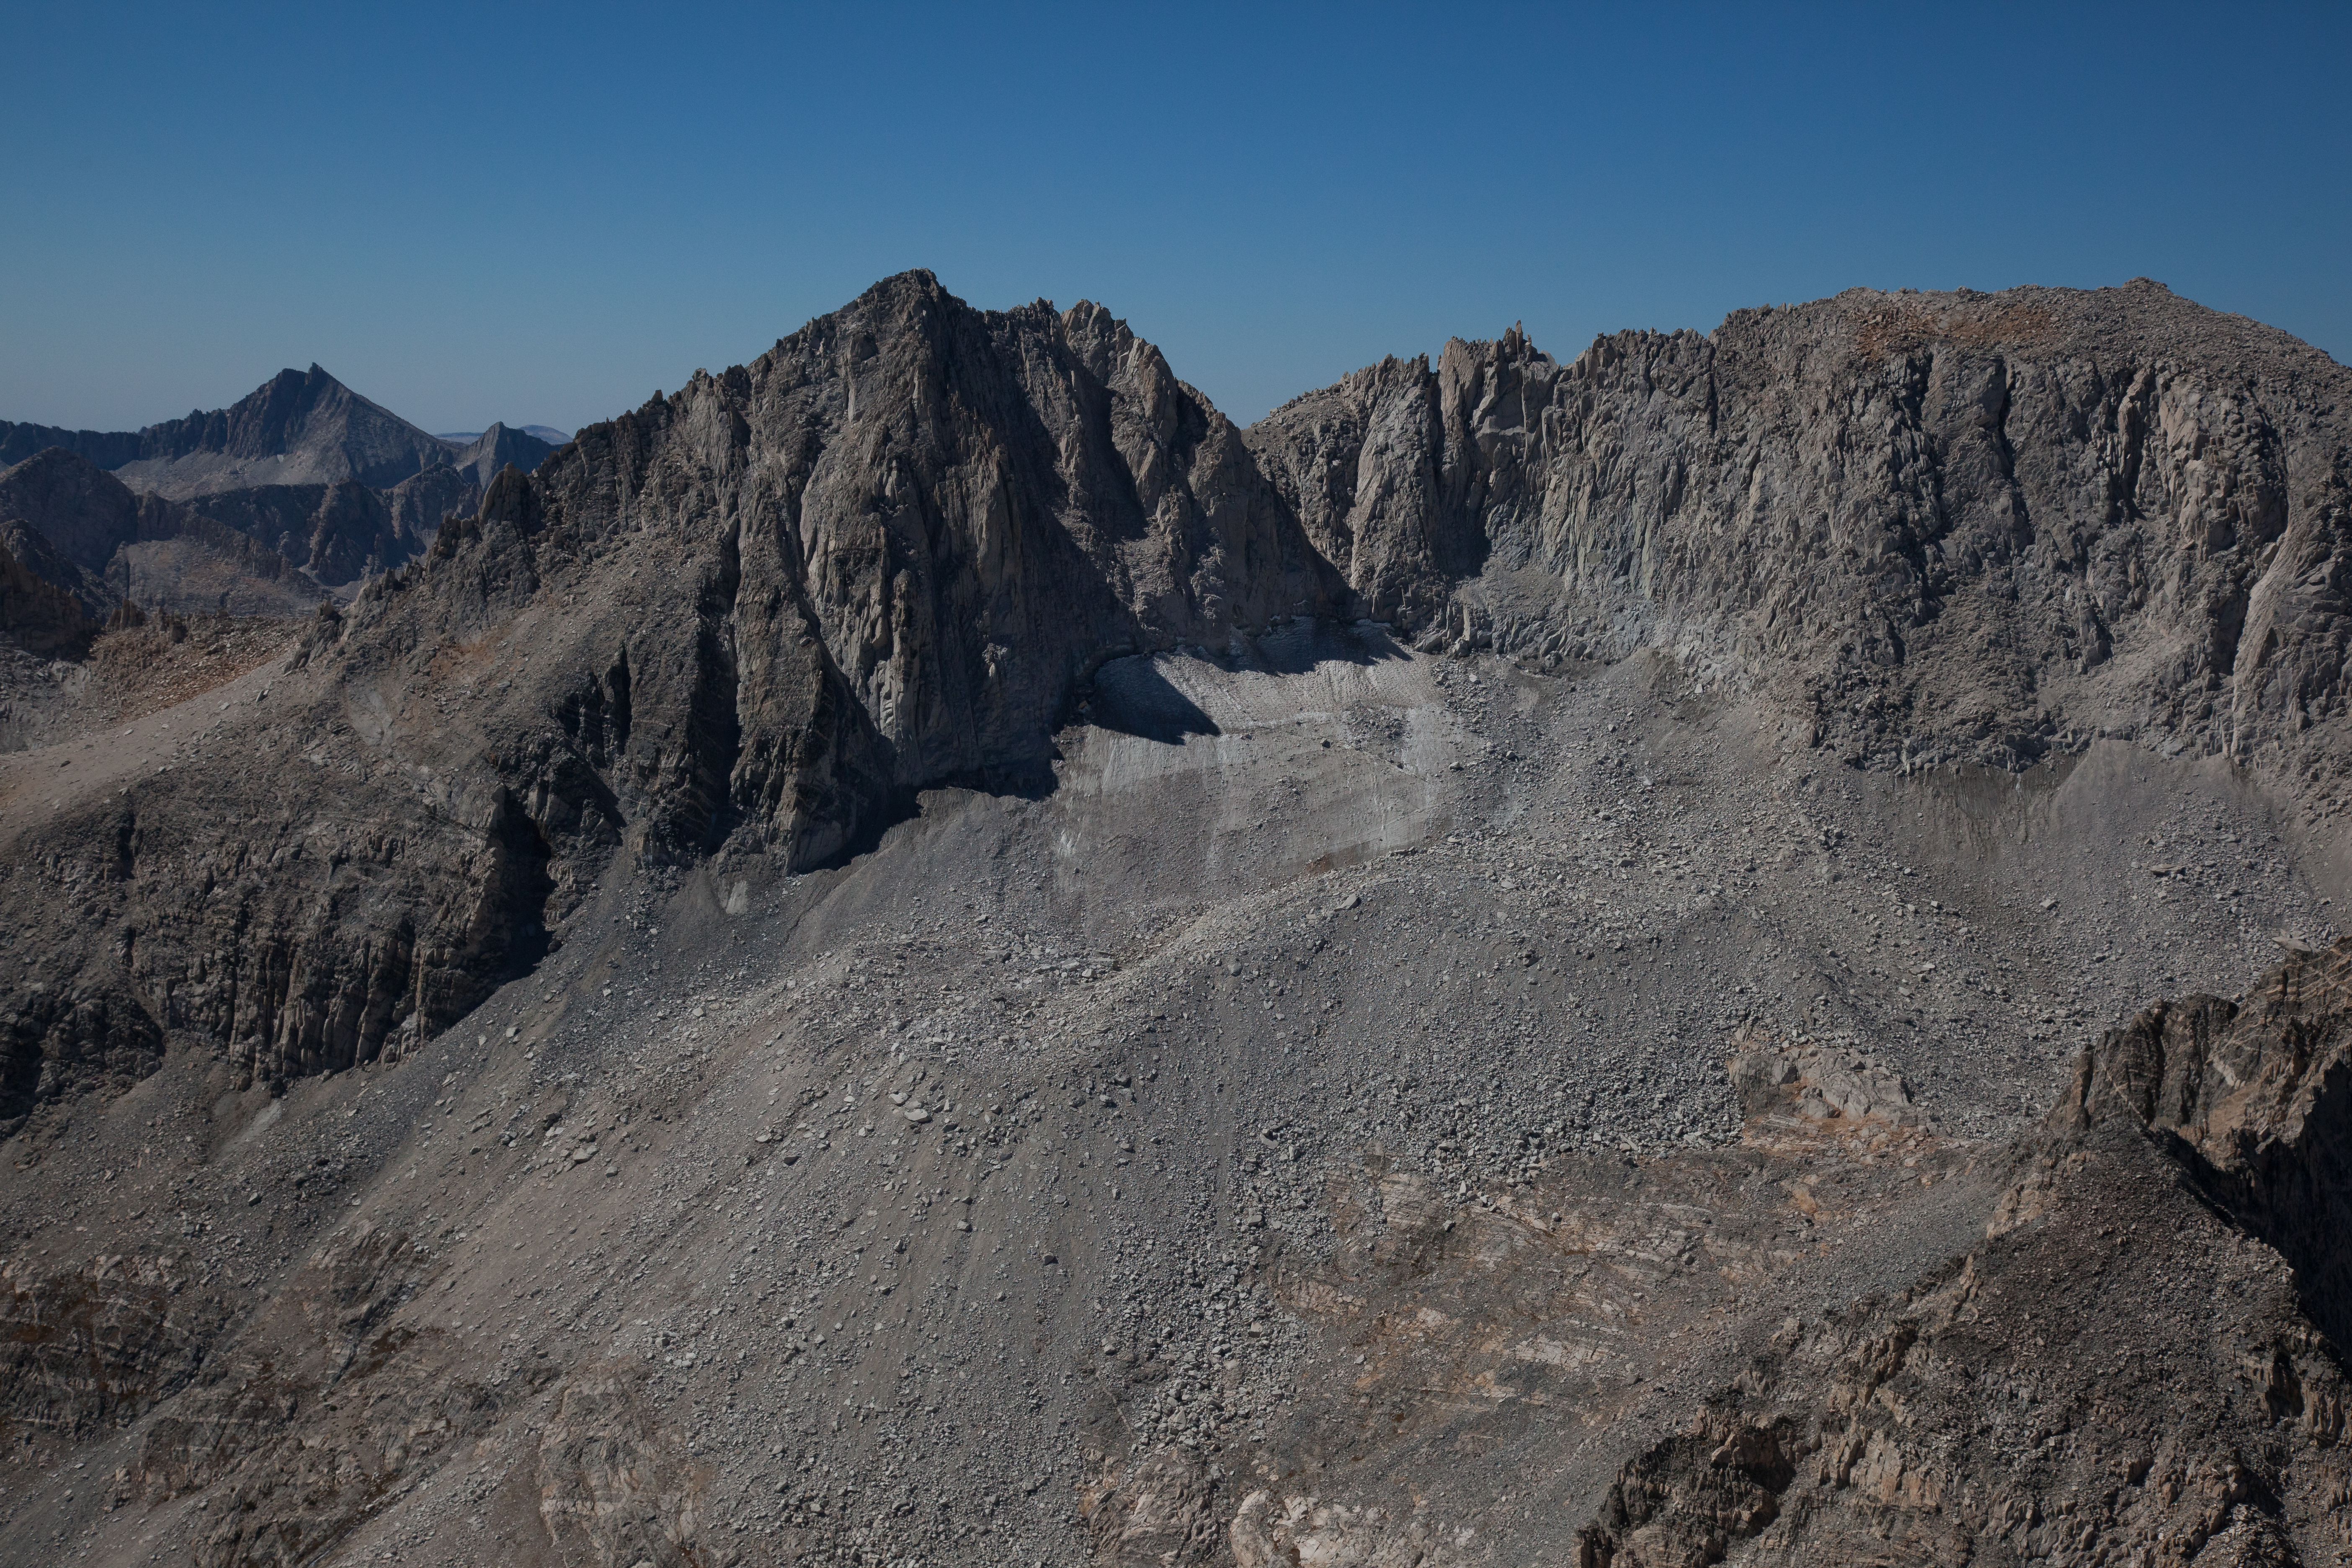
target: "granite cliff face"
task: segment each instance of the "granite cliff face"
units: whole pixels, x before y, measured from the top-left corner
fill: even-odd
[[[604,811],[557,775],[597,778],[646,854],[688,857],[727,843],[800,867],[822,863],[888,820],[908,791],[959,780],[1018,790],[1046,780],[1054,730],[1102,661],[1194,641],[1217,645],[1286,616],[1336,614],[1340,590],[1252,468],[1238,432],[1174,378],[1159,354],[1096,307],[974,312],[920,273],[892,280],[755,361],[583,433],[535,474],[494,480],[478,517],[442,531],[426,572],[393,578],[362,597],[332,656],[381,670],[383,653],[503,622],[524,652],[515,718],[536,758],[527,793],[557,792],[566,820]]]
[[[1637,646],[1675,648],[1698,680],[1761,686],[1806,720],[1810,741],[1861,765],[2021,764],[2105,734],[2237,758],[2281,773],[2339,779],[2352,472],[2346,455],[2346,372],[2325,355],[2259,323],[2213,314],[2143,280],[2120,289],[1937,295],[1853,291],[1806,306],[1737,312],[1712,334],[1621,332],[1561,365],[1512,333],[1493,343],[1450,343],[1438,363],[1387,362],[1286,406],[1252,429],[1249,442],[1312,536],[1376,613],[1523,655],[1617,658]]]
[[[2235,1001],[2207,994],[2157,1005],[2105,1036],[2083,1058],[2069,1091],[2053,1114],[2053,1126],[2072,1130],[2111,1124],[2142,1128],[2173,1152],[2214,1202],[2277,1250],[2294,1268],[2297,1292],[2306,1311],[2339,1347],[2352,1339],[2352,943],[2327,952],[2301,952]]]

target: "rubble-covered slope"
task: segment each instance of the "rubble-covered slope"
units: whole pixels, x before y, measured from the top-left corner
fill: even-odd
[[[2154,292],[1882,301],[1912,336],[1867,337],[1855,296],[1680,339],[1691,497],[1736,489],[1706,428],[1748,431],[1749,512],[1612,513],[1662,563],[1604,581],[1536,554],[1540,485],[1484,364],[1591,412],[1588,458],[1650,372],[1602,352],[1563,370],[1511,339],[1374,373],[1283,410],[1244,439],[1100,310],[975,311],[909,273],[733,369],[588,431],[280,650],[208,622],[198,654],[144,627],[180,698],[0,757],[1,1280],[13,1347],[0,1370],[1,1555],[200,1562],[1339,1563],[2323,1560],[2342,1550],[2343,900],[2352,876],[2332,815],[2334,522],[2286,481],[2326,468],[2331,366]],[[1908,581],[1859,543],[1900,448],[1908,495],[1982,521],[1973,461],[2074,474],[2097,420],[1968,422],[1943,392],[1864,439],[1853,356],[1945,386],[2042,300],[2063,343],[2137,343],[2238,413],[2147,457],[2081,559],[2051,531],[2094,479],[2014,479],[2005,597],[1948,535]],[[2274,662],[2205,664],[2215,704],[2263,715],[2292,668],[2306,750],[2208,745],[2203,716],[2097,722],[2233,581]],[[1916,612],[1864,673],[1862,723],[1957,723],[1956,669],[2048,720],[1984,767],[1846,742],[1807,684],[1892,594]],[[2046,657],[2040,571],[2089,573],[2127,534],[2155,587],[2072,674]],[[1309,503],[1299,476],[1402,454],[1364,513]],[[1592,458],[1588,494],[1644,470]]]
[[[1992,1005],[1910,1040],[1895,1013],[1831,1030],[1776,968],[1764,911],[1906,893],[1969,920],[2006,920],[2032,875],[1901,837],[1925,799],[1908,790],[1838,858],[1856,887],[1738,874],[1746,846],[1693,844],[1686,874],[1585,839],[1502,828],[1515,808],[1590,823],[1642,795],[1596,771],[1560,798],[1377,742],[1381,719],[1447,707],[1420,662],[1221,680],[1174,676],[1221,731],[1174,745],[1106,731],[1065,731],[1066,787],[1046,801],[940,796],[855,867],[781,881],[624,879],[538,972],[400,1063],[250,1089],[189,1051],[118,1101],[22,1136],[5,1251],[15,1323],[5,1408],[25,1505],[0,1525],[12,1552],[82,1542],[98,1560],[595,1563],[897,1560],[1077,1563],[2326,1561],[2344,1546],[2343,1371],[2303,1285],[2322,1259],[2263,1241],[2260,1192],[2223,1207],[2195,1150],[2095,1089],[2016,1132],[1971,1131],[2005,1069],[1972,1081],[1945,1066],[2014,1039]],[[2294,957],[2235,1004],[2194,997],[2167,1011],[2239,1017],[2231,1059],[2295,1060],[2294,1041],[2342,1029],[2343,947]],[[1397,855],[1282,875],[1401,759],[1421,773]],[[1804,795],[1802,771],[1761,759],[1646,830],[1768,821]],[[2297,1170],[2341,1161],[2340,1121],[2322,1099],[2241,1124]],[[2092,1044],[2071,1082],[2130,1081],[2144,1026]],[[1622,683],[1596,682],[1543,718],[1577,723],[1643,706]],[[1308,799],[1271,832],[1227,806],[1285,779]],[[2087,962],[2009,978],[2047,996]],[[1181,841],[1206,847],[1197,867],[1149,852]],[[1644,712],[1652,746],[1691,721]]]

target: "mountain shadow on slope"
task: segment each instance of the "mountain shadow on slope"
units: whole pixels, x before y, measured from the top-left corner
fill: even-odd
[[[1222,733],[1208,714],[1168,680],[1151,658],[1130,657],[1108,661],[1096,671],[1089,692],[1078,706],[1077,716],[1084,721],[1112,731],[1168,744],[1181,745],[1190,736],[1212,736]]]

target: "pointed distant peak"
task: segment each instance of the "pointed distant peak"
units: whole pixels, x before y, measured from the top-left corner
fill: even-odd
[[[314,362],[307,370],[299,370],[289,366],[282,369],[234,405],[231,410],[267,402],[290,399],[312,405],[330,399],[337,393],[348,393],[348,388]]]
[[[532,472],[553,449],[555,445],[527,431],[496,421],[466,443],[450,442],[459,447],[453,461],[458,469],[474,473],[476,482],[488,487],[503,468],[514,467],[525,473]]]
[[[173,500],[252,484],[339,483],[348,479],[382,489],[446,460],[447,446],[348,387],[314,361],[306,370],[285,366],[227,408],[192,412],[186,418],[145,428],[114,466],[136,488],[152,489]]]

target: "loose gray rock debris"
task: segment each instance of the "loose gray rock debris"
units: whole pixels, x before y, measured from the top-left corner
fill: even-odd
[[[2290,339],[2137,283],[2116,290],[1844,296],[1687,334],[1622,333],[1561,364],[1517,335],[1366,370],[1237,431],[1098,306],[980,313],[914,273],[488,486],[478,511],[271,655],[127,723],[45,673],[36,746],[0,754],[2,1313],[0,1551],[9,1561],[672,1564],[2326,1561],[2345,1551],[2346,1001],[2343,684],[2347,373]]]

